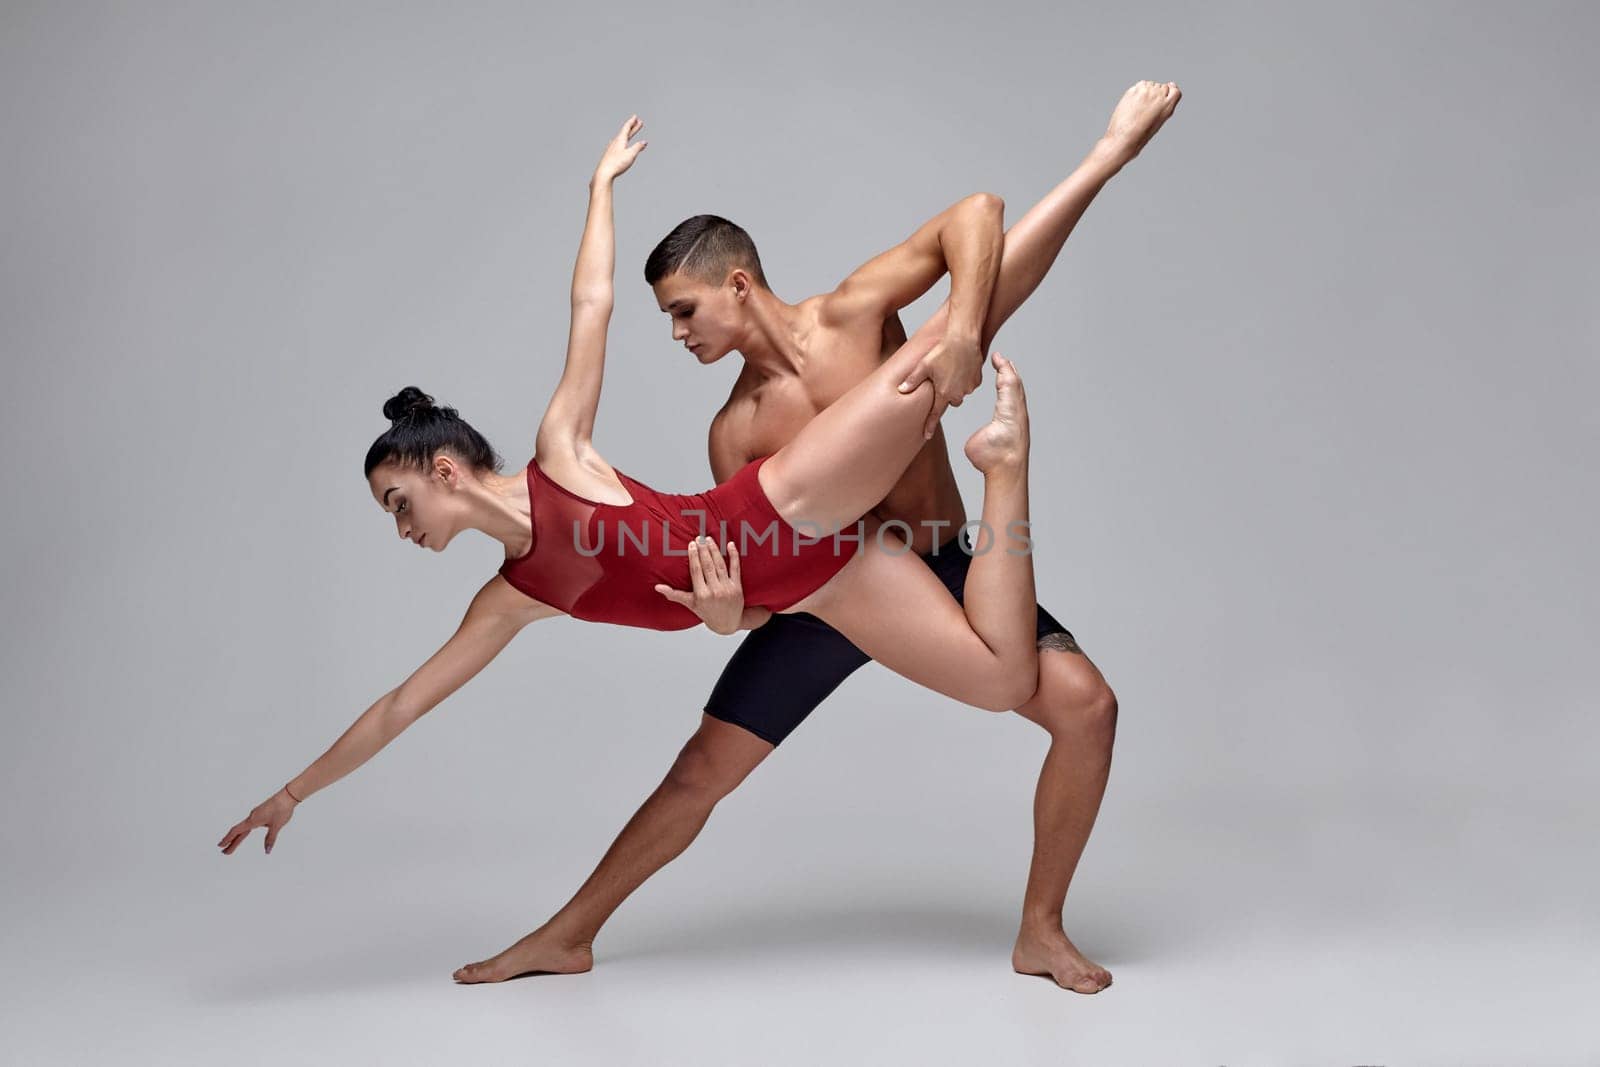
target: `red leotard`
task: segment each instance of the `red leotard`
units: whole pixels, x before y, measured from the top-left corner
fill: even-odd
[[[579,619],[661,630],[687,629],[702,622],[690,609],[666,599],[653,587],[660,582],[681,590],[692,589],[685,548],[698,535],[712,536],[725,556],[728,540],[738,547],[746,606],[782,611],[825,584],[858,551],[857,531],[848,528],[835,537],[832,531],[799,530],[781,517],[759,485],[757,472],[768,456],[747,463],[726,482],[702,494],[663,494],[616,470],[617,476],[632,498],[632,504],[620,505],[586,500],[554,482],[531,459],[527,466],[534,542],[527,554],[504,561],[498,572],[519,591]]]

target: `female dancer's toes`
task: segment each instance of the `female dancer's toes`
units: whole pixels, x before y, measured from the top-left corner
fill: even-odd
[[[1181,91],[1175,83],[1160,83],[1142,81],[1129,88],[1116,106],[1105,135],[1106,142],[1116,147],[1123,161],[1131,161],[1153,137],[1174,111],[1181,97]]]
[[[992,421],[974,433],[967,442],[963,451],[975,467],[986,474],[1010,467],[1020,468],[1026,461],[1030,442],[1026,400],[1021,381],[1010,361],[995,352],[990,358],[996,370],[996,403]]]
[[[465,965],[453,972],[453,979],[464,984],[498,982],[529,973],[554,974],[571,974],[587,972],[593,965],[592,950],[588,944],[569,944],[541,928],[521,939],[506,950],[486,960]]]

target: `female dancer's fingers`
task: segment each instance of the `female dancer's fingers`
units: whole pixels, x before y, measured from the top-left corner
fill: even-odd
[[[734,542],[729,541],[727,545],[729,564],[729,577],[734,586],[742,588],[739,556]]]
[[[238,844],[248,836],[250,827],[241,825],[233,828],[225,839],[224,854],[232,854]]]
[[[279,832],[284,824],[280,823],[268,827],[264,845],[266,854],[270,854]]]

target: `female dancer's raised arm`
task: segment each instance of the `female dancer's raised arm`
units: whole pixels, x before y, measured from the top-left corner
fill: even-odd
[[[322,756],[227,831],[218,846],[230,855],[255,827],[265,827],[267,852],[301,800],[357,769],[419,718],[479,673],[528,622],[561,614],[559,610],[520,593],[497,574],[476,594],[455,634],[406,681],[374,702]],[[536,434],[536,453],[544,467],[579,483],[610,467],[592,450],[591,437],[601,389],[607,330],[613,303],[614,249],[612,182],[632,165],[646,142],[628,143],[643,127],[637,116],[631,116],[607,146],[591,180],[588,213],[573,276],[571,321],[565,368]],[[396,451],[408,455],[422,469],[420,483],[412,473],[392,475],[400,484],[381,493],[380,506],[393,512],[402,535],[427,548],[430,532],[437,551],[453,537],[454,527],[489,517],[520,533],[529,525],[496,491],[472,476],[474,466],[496,466],[486,442],[420,395],[409,397],[404,392],[394,399],[396,427],[405,426],[403,437],[381,450],[384,460]],[[379,465],[377,454],[369,454],[368,475]]]
[[[570,457],[586,462],[602,386],[608,326],[614,303],[614,235],[612,185],[616,178],[628,170],[647,142],[628,143],[643,127],[637,116],[630,116],[606,148],[589,185],[590,193],[587,217],[573,276],[571,295],[571,318],[565,368],[536,434],[536,450],[547,469],[561,471]]]

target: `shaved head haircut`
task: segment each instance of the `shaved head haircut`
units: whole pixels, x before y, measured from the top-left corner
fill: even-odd
[[[646,260],[645,275],[647,283],[653,286],[661,279],[678,272],[715,285],[721,284],[730,270],[743,268],[760,287],[768,288],[755,245],[745,230],[728,220],[717,216],[703,214],[684,220],[659,242]]]

